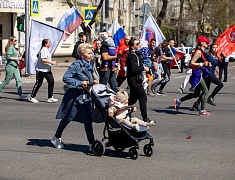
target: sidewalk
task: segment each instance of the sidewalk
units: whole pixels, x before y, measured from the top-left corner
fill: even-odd
[[[58,63],[57,66],[53,66],[52,68],[52,72],[54,77],[55,82],[62,82],[62,78],[64,74],[70,65],[72,63]],[[27,77],[22,77],[22,81],[23,85],[25,83],[35,83],[36,75],[31,75]],[[0,68],[0,82],[2,82],[4,80],[5,76],[5,69],[1,67]],[[15,83],[15,81],[13,80],[9,83]]]

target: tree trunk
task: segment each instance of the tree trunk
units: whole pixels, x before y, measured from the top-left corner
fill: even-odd
[[[165,18],[167,5],[168,4],[168,0],[163,0],[163,4],[161,10],[156,19],[156,21],[159,27],[161,28],[162,20]]]
[[[183,10],[184,0],[180,0],[180,11],[178,21],[178,26],[177,35],[177,39],[178,47],[180,45],[181,35],[181,29],[183,14]]]

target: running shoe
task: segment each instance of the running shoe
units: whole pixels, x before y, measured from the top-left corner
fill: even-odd
[[[185,92],[183,90],[181,86],[178,90],[178,92],[182,93],[181,94]]]
[[[36,98],[30,97],[28,100],[33,103],[38,103],[39,102]]]
[[[177,112],[179,108],[181,103],[180,99],[174,99],[174,106],[176,110]]]
[[[56,99],[53,97],[50,98],[46,101],[49,103],[53,103],[58,102],[58,99]]]
[[[211,116],[211,113],[205,110],[200,110],[199,112],[199,116]]]
[[[196,102],[194,102],[192,109],[194,111],[200,111],[199,104]]]
[[[211,106],[216,106],[216,103],[214,102],[214,98],[210,96],[207,98],[207,103],[213,105]]]
[[[162,91],[160,91],[158,90],[156,94],[160,96],[161,95],[162,96],[166,96],[167,94]]]

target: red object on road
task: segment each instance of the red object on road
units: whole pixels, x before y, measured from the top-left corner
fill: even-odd
[[[191,138],[193,137],[189,136],[185,139],[193,139]]]

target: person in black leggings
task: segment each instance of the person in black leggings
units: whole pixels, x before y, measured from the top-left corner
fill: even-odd
[[[144,121],[146,122],[150,122],[151,120],[148,118],[147,113],[147,96],[144,89],[142,85],[142,82],[138,82],[137,79],[137,75],[142,73],[144,71],[149,71],[149,68],[143,66],[143,63],[141,55],[138,51],[140,49],[140,45],[139,41],[132,37],[129,43],[129,47],[130,53],[128,57],[126,62],[127,70],[127,81],[130,88],[129,105],[133,105],[134,104],[139,100],[141,115]]]
[[[218,60],[217,52],[218,50],[218,45],[216,44],[211,44],[209,52],[209,54],[207,54],[207,59],[211,64],[211,66],[209,70],[209,74],[207,78],[206,76],[204,79],[209,92],[211,83],[215,84],[216,86],[212,92],[212,94],[208,96],[207,101],[207,103],[212,104],[210,105],[216,106],[216,103],[214,102],[214,98],[217,93],[223,88],[223,83],[215,76],[214,75],[215,73]],[[198,105],[201,101],[201,95],[197,101]],[[218,73],[218,70],[217,71]]]

